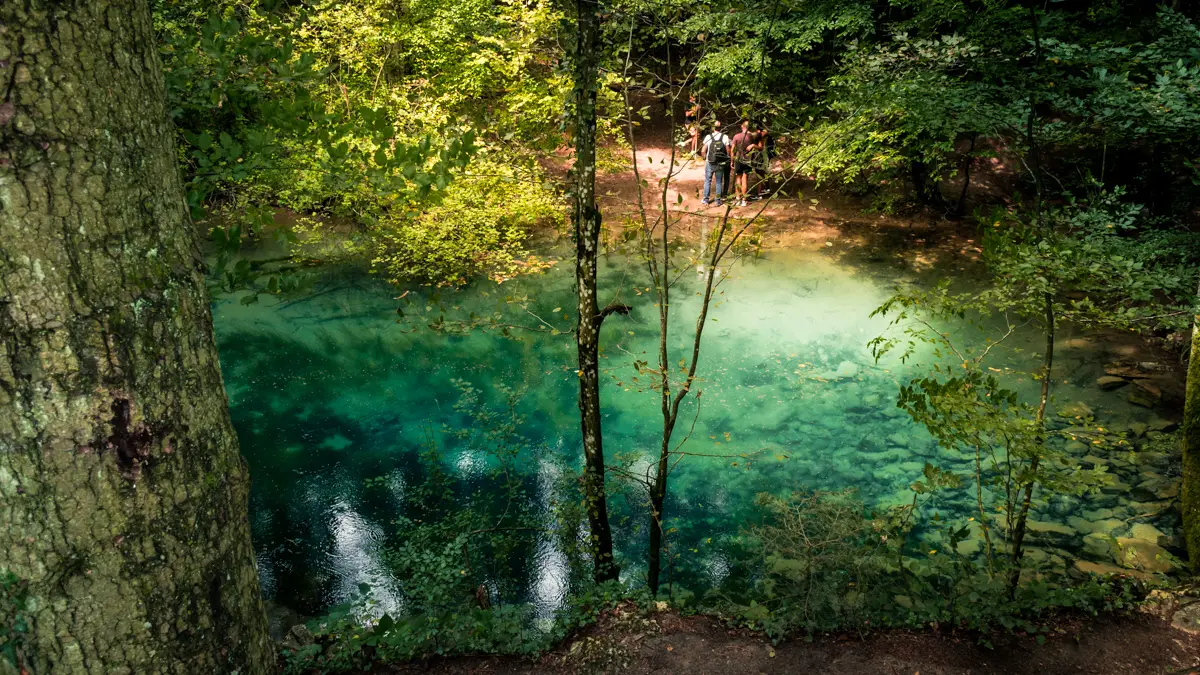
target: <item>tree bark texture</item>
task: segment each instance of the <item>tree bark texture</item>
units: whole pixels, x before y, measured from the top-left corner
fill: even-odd
[[[266,673],[275,660],[260,596],[247,514],[249,478],[229,418],[196,236],[185,207],[149,8],[145,0],[3,0],[0,11],[0,572],[28,581],[31,628],[20,647],[23,669],[33,673]]]
[[[1184,418],[1182,428],[1183,446],[1181,502],[1185,540],[1190,566],[1193,571],[1200,569],[1200,305],[1197,305],[1194,323],[1187,379]],[[1199,290],[1197,302],[1200,302]]]
[[[595,580],[601,582],[618,578],[618,570],[614,562],[611,532],[608,521],[600,408],[598,355],[600,327],[603,319],[597,301],[597,264],[601,216],[595,200],[596,118],[599,55],[597,48],[599,28],[598,5],[587,0],[577,0],[577,40],[575,60],[575,190],[576,278],[578,305],[577,343],[580,387],[579,403],[584,453],[584,491],[591,535]]]

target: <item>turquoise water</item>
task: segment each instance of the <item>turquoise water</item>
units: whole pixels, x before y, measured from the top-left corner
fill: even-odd
[[[479,283],[457,292],[400,291],[354,270],[327,271],[310,296],[242,305],[238,296],[219,298],[214,305],[215,324],[234,422],[253,475],[252,525],[265,594],[308,616],[350,598],[361,583],[372,585],[386,610],[404,581],[391,575],[381,554],[406,493],[420,477],[415,453],[440,427],[470,424],[455,408],[457,379],[471,382],[500,407],[499,383],[519,390],[524,435],[574,463],[580,453],[573,337],[515,329],[514,340],[486,330],[451,336],[424,327],[440,315],[450,318],[499,312],[503,323],[570,329],[573,301],[569,260],[542,276],[502,284]],[[927,461],[966,471],[965,458],[942,450],[894,404],[898,386],[913,374],[927,372],[934,356],[925,353],[906,366],[890,359],[875,364],[865,343],[884,329],[887,320],[867,318],[897,284],[913,282],[893,267],[839,264],[831,252],[780,250],[726,269],[701,355],[698,416],[695,396],[684,405],[677,440],[696,422],[685,451],[717,457],[685,457],[674,474],[668,506],[674,551],[685,551],[671,575],[693,587],[715,587],[738,573],[734,554],[756,493],[802,487],[828,489],[857,487],[868,502],[902,502]],[[656,362],[657,315],[642,266],[616,256],[604,262],[602,302],[614,296],[635,307],[630,316],[609,318],[602,337],[605,452],[632,472],[643,473],[662,427],[657,397],[633,368],[634,360]],[[1058,401],[1086,401],[1110,427],[1154,417],[1149,411],[1131,406],[1121,392],[1102,393],[1091,384],[1112,353],[1066,330],[1055,376]],[[524,553],[521,596],[545,614],[559,605],[570,588],[567,559],[548,536]],[[635,580],[644,570],[644,511],[635,494],[615,497],[613,518],[625,576]],[[998,350],[995,366],[1023,393],[1032,397],[1037,386],[1023,371],[1036,366],[1038,336],[1019,333]],[[691,337],[701,279],[687,272],[674,292],[673,361]],[[1120,495],[1106,494],[1044,506],[1041,518],[1060,520],[1100,507],[1122,508]],[[478,472],[481,459],[447,440],[448,465],[462,477]],[[545,461],[532,468],[534,498],[548,502],[557,464]],[[946,500],[944,508],[970,513],[974,498],[965,491]],[[368,478],[382,478],[387,489],[365,488]],[[529,296],[525,309],[504,299]]]

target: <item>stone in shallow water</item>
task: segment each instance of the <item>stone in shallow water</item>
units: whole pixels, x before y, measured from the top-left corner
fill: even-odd
[[[1084,454],[1088,452],[1091,447],[1086,444],[1077,440],[1069,440],[1064,447],[1065,451],[1072,454]]]
[[[1117,479],[1112,484],[1103,486],[1101,489],[1103,493],[1111,495],[1122,495],[1128,493],[1132,489],[1130,485]]]
[[[1101,575],[1112,574],[1120,574],[1148,580],[1154,576],[1144,571],[1126,569],[1107,563],[1098,563],[1090,561],[1080,560],[1076,560],[1074,564],[1074,568],[1079,571],[1088,574],[1097,574]]]
[[[1174,565],[1170,559],[1168,553],[1155,542],[1127,537],[1121,537],[1117,539],[1118,549],[1118,560],[1124,567],[1143,570],[1150,572],[1167,572],[1173,569]]]
[[[1065,524],[1050,521],[1028,520],[1027,525],[1027,535],[1032,541],[1058,543],[1067,543],[1075,539],[1079,535],[1073,528]]]
[[[1062,417],[1073,418],[1087,418],[1095,416],[1093,410],[1085,403],[1077,401],[1065,405],[1058,410],[1058,415]]]
[[[1133,404],[1141,407],[1150,408],[1154,408],[1157,402],[1144,395],[1139,391],[1131,391],[1128,397],[1128,401]]]
[[[1156,417],[1147,425],[1150,430],[1154,431],[1169,432],[1174,430],[1179,426],[1178,422]]]
[[[1095,509],[1097,510],[1084,511],[1082,515],[1086,519],[1092,521],[1098,521],[1113,518],[1117,515],[1115,509],[1107,508]]]
[[[1171,481],[1162,484],[1154,493],[1157,499],[1166,500],[1174,499],[1178,497],[1180,492],[1180,481]]]
[[[1079,532],[1085,534],[1096,533],[1109,534],[1119,529],[1124,526],[1124,522],[1117,519],[1106,519],[1094,521],[1087,520],[1078,516],[1069,516],[1067,522]]]
[[[1133,526],[1131,530],[1131,537],[1135,539],[1142,539],[1157,543],[1160,537],[1165,537],[1165,534],[1152,525],[1144,523],[1140,523]]]
[[[1115,551],[1115,542],[1112,537],[1104,533],[1094,532],[1083,537],[1083,551],[1087,556],[1095,559],[1108,560],[1113,559]]]
[[[1098,378],[1096,382],[1098,387],[1105,391],[1113,390],[1119,388],[1128,384],[1128,380],[1117,376],[1106,375]]]
[[[848,361],[842,361],[833,375],[834,378],[843,379],[852,378],[858,375],[860,371],[860,366],[854,362]]]

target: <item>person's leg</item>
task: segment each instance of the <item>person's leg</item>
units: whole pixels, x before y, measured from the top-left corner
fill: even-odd
[[[705,173],[703,195],[702,203],[708,204],[710,200],[710,190],[714,176],[714,165],[709,162],[705,162]],[[720,184],[718,180],[718,194],[720,189]]]
[[[731,163],[726,163],[721,166],[722,176],[722,184],[723,188],[720,192],[722,198],[727,197],[731,187],[730,185],[731,181],[731,174],[730,176],[731,167]]]

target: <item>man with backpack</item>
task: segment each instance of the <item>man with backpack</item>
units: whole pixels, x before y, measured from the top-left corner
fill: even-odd
[[[717,206],[723,205],[723,198],[729,170],[730,156],[729,148],[731,143],[730,139],[721,131],[720,122],[716,121],[712,132],[705,137],[703,144],[703,148],[705,159],[705,177],[702,204],[706,206],[710,204],[711,188],[715,177],[716,197],[715,202]]]
[[[742,121],[740,133],[736,134],[732,139],[734,175],[734,192],[737,206],[745,206],[749,187],[749,175],[752,171],[752,161],[757,148],[755,141],[757,137],[755,133],[750,130],[750,121]]]

